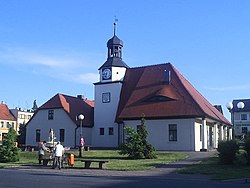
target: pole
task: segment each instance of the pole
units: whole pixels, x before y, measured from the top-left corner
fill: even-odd
[[[82,123],[83,124],[84,115],[80,114],[78,117],[80,121],[80,134],[79,149],[79,157],[82,157],[83,141],[82,128],[83,127]]]
[[[82,157],[82,121],[84,120],[80,119],[80,135],[79,148],[79,157]]]

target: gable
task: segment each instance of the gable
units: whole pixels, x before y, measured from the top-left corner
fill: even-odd
[[[93,127],[94,119],[93,120],[94,114],[94,108],[93,110],[94,103],[93,101],[87,100],[87,102],[86,103],[84,99],[65,95],[61,94],[57,94],[49,100],[40,107],[39,107],[37,111],[41,110],[50,109],[63,109],[73,122],[78,126],[80,126],[80,122],[77,117],[82,113],[85,117],[82,123],[83,123],[83,127]],[[36,112],[33,117],[36,116]]]

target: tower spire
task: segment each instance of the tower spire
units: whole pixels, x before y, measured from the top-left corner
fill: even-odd
[[[114,26],[114,37],[116,34],[116,27],[118,20],[115,15]]]

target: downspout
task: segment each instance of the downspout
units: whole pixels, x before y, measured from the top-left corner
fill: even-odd
[[[74,140],[75,146],[74,146],[76,149],[76,134],[78,127],[76,125],[75,132],[75,142]]]

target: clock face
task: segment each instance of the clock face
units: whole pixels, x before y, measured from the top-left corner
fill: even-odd
[[[104,69],[102,72],[102,77],[105,81],[106,80],[111,78],[111,70],[109,69]]]

